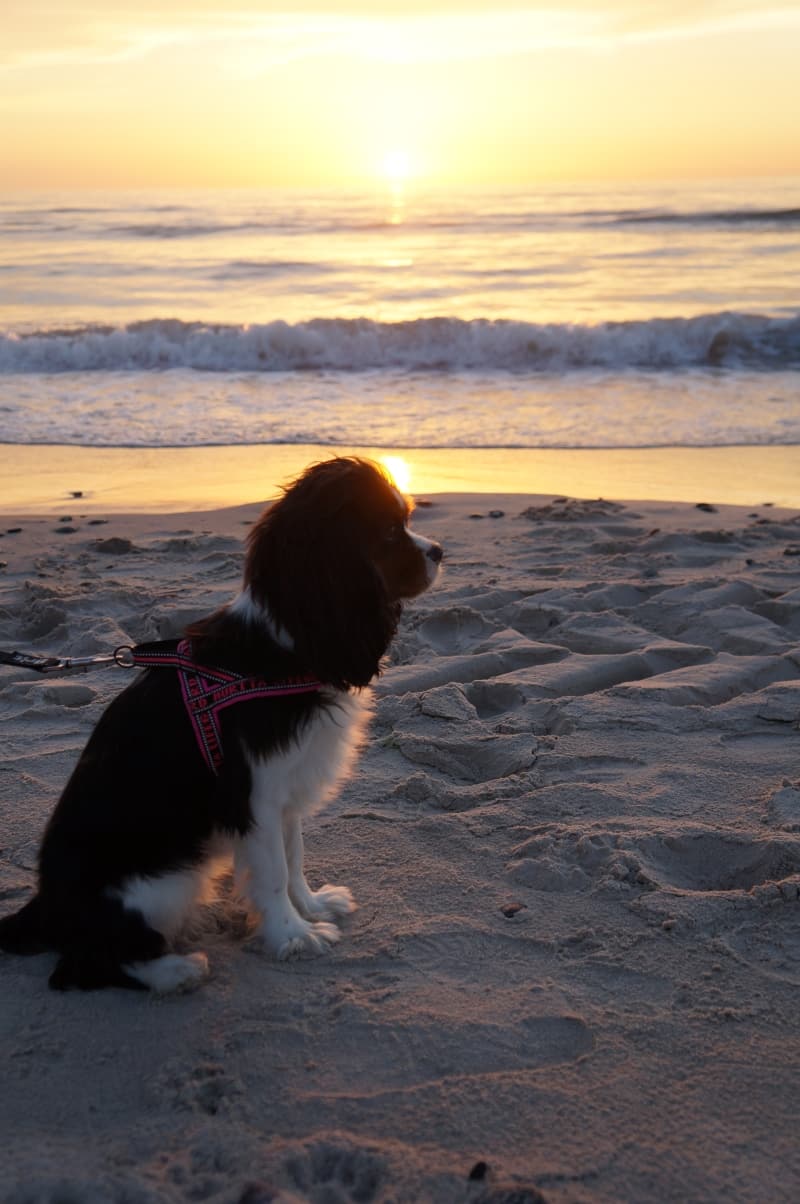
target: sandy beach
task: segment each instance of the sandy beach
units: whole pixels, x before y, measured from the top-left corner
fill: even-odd
[[[317,444],[277,444],[144,448],[0,443],[0,509],[3,513],[56,514],[63,506],[91,516],[132,512],[162,513],[228,507],[265,498],[265,483],[277,486],[300,474],[307,465],[335,454],[356,454],[379,460],[387,454],[402,458],[409,467],[413,493],[565,493],[579,498],[619,497],[690,502],[701,500],[749,506],[756,502],[770,502],[775,506],[800,508],[800,448],[792,444],[705,447],[585,448],[416,448],[345,445],[335,448]]]
[[[60,995],[46,989],[51,957],[0,957],[3,1156],[0,1195],[7,1204],[267,1204],[620,1204],[789,1204],[800,1198],[797,1090],[800,966],[800,512],[750,481],[748,505],[722,505],[710,477],[701,492],[670,501],[618,501],[530,492],[426,492],[414,526],[446,547],[445,574],[435,590],[407,607],[390,662],[378,683],[371,738],[354,779],[307,831],[309,879],[349,883],[359,904],[339,945],[325,957],[277,964],[237,936],[234,915],[214,913],[193,946],[208,951],[213,977],[195,994],[160,999],[121,991]],[[70,485],[58,479],[63,502],[8,506],[0,524],[0,647],[80,655],[173,635],[237,591],[244,537],[260,505],[145,515],[66,496]],[[92,726],[128,677],[118,667],[58,678],[0,666],[0,907],[5,914],[28,898],[42,827]],[[619,485],[602,496],[638,496]]]

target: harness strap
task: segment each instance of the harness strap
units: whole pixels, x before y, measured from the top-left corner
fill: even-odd
[[[246,676],[229,670],[198,664],[193,658],[190,640],[182,640],[169,652],[163,644],[139,645],[131,653],[133,664],[144,668],[171,667],[177,670],[183,700],[199,749],[208,767],[214,774],[218,774],[224,758],[218,715],[224,708],[249,700],[282,697],[319,691],[323,684],[310,676],[298,676],[276,681],[256,676]]]

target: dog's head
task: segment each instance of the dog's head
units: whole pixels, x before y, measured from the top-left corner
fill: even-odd
[[[303,664],[323,681],[342,687],[366,685],[376,673],[396,629],[401,601],[419,595],[435,581],[442,557],[442,547],[408,530],[411,504],[378,465],[360,458],[335,458],[309,467],[260,518],[249,538],[244,583],[256,605],[267,612],[278,629],[288,634]]]

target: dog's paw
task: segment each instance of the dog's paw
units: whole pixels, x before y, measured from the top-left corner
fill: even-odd
[[[350,914],[356,909],[357,905],[350,890],[344,886],[325,884],[318,891],[310,892],[304,906],[303,911],[308,919],[330,920]]]
[[[328,951],[331,945],[340,939],[340,932],[334,924],[325,922],[311,923],[299,918],[290,927],[284,926],[279,934],[270,928],[262,929],[262,936],[265,945],[277,960],[284,960],[303,955],[319,955]]]
[[[168,954],[150,961],[131,964],[124,967],[126,973],[157,994],[167,994],[195,990],[209,975],[209,964],[206,955],[200,951],[186,955]]]

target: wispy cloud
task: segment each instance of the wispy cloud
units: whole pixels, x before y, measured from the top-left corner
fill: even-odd
[[[250,64],[258,57],[264,70],[288,59],[326,55],[347,55],[392,62],[439,61],[535,53],[559,48],[598,49],[627,43],[783,28],[800,28],[800,2],[763,7],[755,0],[668,0],[602,2],[598,0],[573,0],[567,7],[509,3],[500,11],[485,4],[442,0],[435,8],[409,0],[402,5],[309,0],[309,11],[264,11],[262,4],[244,2],[231,13],[215,0],[173,4],[168,12],[145,0],[134,10],[90,0],[78,7],[69,0],[12,0],[4,18],[4,34],[0,50],[0,69],[12,70],[109,63],[142,58],[169,47],[196,48],[214,44],[222,56],[246,45]]]

